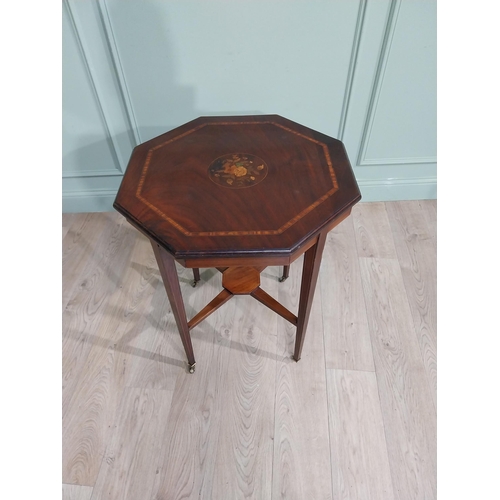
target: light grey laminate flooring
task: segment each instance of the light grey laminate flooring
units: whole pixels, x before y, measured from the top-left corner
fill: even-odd
[[[436,201],[358,203],[350,217],[329,233],[301,361],[292,361],[295,328],[250,297],[236,297],[191,331],[197,363],[195,375],[187,373],[184,353],[149,241],[116,213],[63,214],[62,372],[63,492],[64,500],[297,499],[411,500],[436,498]],[[188,318],[193,316],[221,290],[221,275],[215,269],[201,269],[202,282],[195,288],[191,288],[192,271],[178,267]],[[262,287],[291,310],[297,309],[302,261],[292,263],[289,280],[278,283],[280,268],[270,267],[262,272]]]

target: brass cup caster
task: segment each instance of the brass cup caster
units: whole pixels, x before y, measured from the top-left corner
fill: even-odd
[[[195,365],[196,363],[191,364],[193,365],[188,365],[189,369],[189,373],[192,374],[195,372]]]

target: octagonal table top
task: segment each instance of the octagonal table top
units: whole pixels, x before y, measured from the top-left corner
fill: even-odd
[[[135,226],[178,258],[204,258],[230,256],[290,255],[318,232],[360,200],[361,195],[344,147],[340,141],[277,115],[258,115],[254,116],[235,116],[201,117],[137,146],[133,151],[113,207],[125,216]]]

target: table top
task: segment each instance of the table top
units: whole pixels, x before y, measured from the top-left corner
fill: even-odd
[[[347,211],[362,198],[342,142],[277,115],[253,116],[237,116],[201,117],[137,146],[133,151],[114,204],[115,209],[121,213],[133,224],[179,259],[191,258],[277,256],[290,255],[332,221]]]

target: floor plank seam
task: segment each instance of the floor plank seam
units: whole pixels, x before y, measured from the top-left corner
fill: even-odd
[[[279,373],[278,359],[276,360],[275,367],[275,389],[273,411],[273,443],[272,454],[271,479],[271,500],[273,500],[274,494],[274,478],[275,468],[274,466],[275,462],[274,458],[276,453],[276,411],[278,391],[277,389],[278,385]],[[276,348],[275,350],[277,358],[278,358],[278,350],[279,343],[278,326],[276,321]],[[278,296],[279,298],[279,291]]]
[[[396,248],[396,255],[398,255],[398,265],[401,276],[405,294],[406,301],[412,322],[414,336],[419,347],[420,358],[421,358],[423,367],[427,366],[425,359],[425,353],[422,349],[424,347],[419,339],[419,334],[417,330],[417,320],[422,318],[416,318],[412,309],[408,286],[404,278],[403,269],[402,264]],[[402,221],[394,221],[393,218],[389,218],[389,222],[394,241],[396,239],[396,235],[394,227],[394,224],[400,223],[399,224],[403,233],[408,234],[408,232]],[[435,395],[435,389],[430,373],[425,369],[427,383],[431,394]],[[413,259],[408,248],[408,253],[412,262],[412,269],[414,264],[418,265],[417,252],[415,248],[413,248]],[[433,405],[436,413],[437,411],[436,402],[433,397]],[[436,353],[436,366],[437,364],[437,351]],[[422,211],[421,202],[419,206]],[[386,210],[388,214],[390,213]]]
[[[276,437],[276,423],[277,401],[279,393],[278,388],[279,375],[280,367],[278,361],[278,356],[282,358],[278,351],[279,345],[279,340],[280,330],[278,327],[278,318],[276,315],[275,320],[276,324],[275,328],[276,334],[276,348],[275,350],[276,354],[275,377],[274,413],[273,416],[274,420],[273,429],[273,457],[271,471],[271,500],[274,500],[274,490],[275,462],[275,458],[277,450]],[[281,301],[283,292],[282,288],[278,288],[277,298]],[[287,346],[286,335],[287,324],[285,322],[284,326],[283,331],[285,335],[285,346]],[[285,351],[285,356],[288,354]],[[293,274],[292,277],[293,280]]]
[[[330,404],[329,395],[329,385],[328,374],[326,366],[326,349],[323,349],[324,370],[327,411],[328,434],[329,452],[330,465],[331,477],[330,485],[331,491],[331,498],[333,499],[334,490],[333,471],[332,442],[332,434],[330,421],[329,408],[331,408]],[[325,324],[326,323],[322,322],[322,331],[323,343],[325,346]],[[321,296],[321,312],[323,312],[323,293]],[[323,277],[320,274],[320,283],[317,284],[321,286],[321,281]]]
[[[398,258],[398,265],[399,271],[401,275],[401,280],[403,284],[405,300],[405,304],[406,304],[410,313],[412,328],[413,335],[418,346],[418,350],[423,367],[426,367],[425,359],[421,344],[417,331],[415,323],[415,319],[413,315],[406,285],[402,276],[402,270],[401,265]],[[430,378],[426,370],[425,375],[426,382],[429,388],[430,394],[434,394],[434,387],[431,382]],[[437,410],[434,399],[432,397],[432,402],[436,413]]]
[[[391,478],[391,483],[393,491],[393,496],[396,500],[396,492],[397,490],[395,485],[393,468],[392,464],[390,460],[390,456],[388,446],[387,434],[386,425],[386,419],[382,410],[382,405],[381,400],[379,378],[379,374],[376,368],[376,363],[374,358],[374,354],[373,335],[372,328],[368,320],[368,327],[373,360],[375,371],[375,375],[377,386],[377,390],[378,402],[381,414],[383,426],[385,449],[387,456],[389,459],[389,471]],[[367,298],[365,292],[365,288],[363,285],[363,297],[365,309],[368,311],[367,306]],[[358,255],[358,259],[366,259],[366,257],[359,257]]]
[[[390,455],[388,446],[387,433],[387,427],[386,418],[382,409],[381,397],[380,392],[379,375],[376,371],[375,374],[377,385],[377,390],[378,402],[381,413],[383,428],[384,435],[385,449],[388,459],[389,465],[389,470],[391,478],[391,482],[393,491],[393,495],[394,499],[399,498],[399,495],[396,496],[397,488],[394,479],[394,475],[392,462],[390,459]]]
[[[151,500],[153,500],[154,496],[154,485],[156,482],[156,475],[160,473],[160,466],[162,458],[163,458],[161,452],[161,447],[159,452],[154,463],[155,476],[153,482],[153,487]],[[167,432],[168,426],[170,419],[170,413],[172,409],[173,405],[172,403],[173,399],[173,389],[172,391],[172,396],[170,404],[170,407],[168,411],[168,416],[166,421],[161,433],[161,437],[160,441],[163,447],[165,440],[165,436]],[[150,390],[155,391],[170,392],[170,390],[164,389],[152,389]],[[94,500],[93,498],[89,500]]]
[[[90,500],[94,500],[94,496],[96,493],[95,486],[103,468],[103,464],[105,459],[109,444],[106,444],[101,461],[101,463],[96,474],[94,484],[91,486],[93,489],[90,499]]]
[[[336,368],[329,367],[324,368],[328,371],[338,371],[355,372],[372,373],[376,373],[376,370],[366,370],[350,368],[342,368],[334,367]]]
[[[421,344],[418,339],[418,334],[416,329],[414,319],[412,315],[413,331],[414,335],[419,348],[420,357],[422,361],[422,366],[424,367],[426,366],[424,354]],[[434,385],[433,385],[431,380],[426,370],[426,376],[425,376],[430,393],[433,394],[435,391]],[[437,411],[436,405],[434,399],[434,397],[432,401],[435,411],[436,413]],[[405,289],[405,293],[406,295],[406,291]]]

